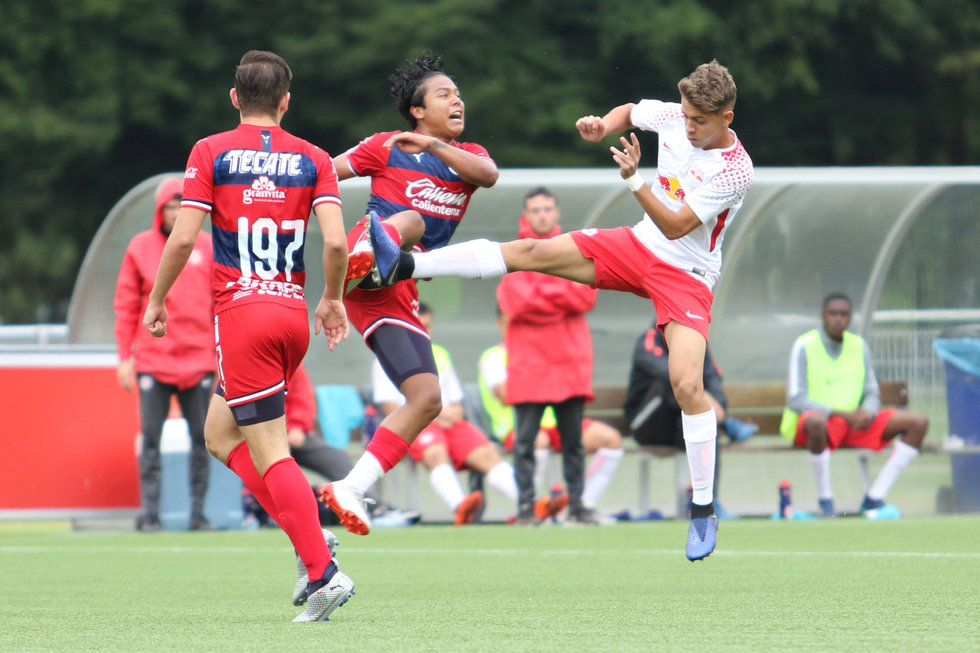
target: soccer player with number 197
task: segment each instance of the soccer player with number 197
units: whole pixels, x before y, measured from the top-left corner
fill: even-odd
[[[284,59],[269,51],[248,51],[241,59],[230,95],[232,104],[239,110],[241,123],[236,129],[204,138],[194,145],[186,167],[181,208],[165,248],[144,316],[143,325],[156,337],[167,333],[166,295],[185,264],[206,216],[211,214],[214,255],[215,335],[219,388],[209,407],[204,433],[209,451],[235,472],[286,533],[305,567],[306,593],[295,603],[308,605],[294,621],[323,621],[353,594],[354,582],[339,570],[328,545],[334,536],[320,527],[316,500],[301,469],[290,455],[284,416],[284,399],[287,385],[308,347],[310,334],[303,289],[305,278],[303,248],[311,209],[322,231],[325,288],[315,312],[315,331],[324,330],[330,350],[348,335],[349,327],[341,296],[348,259],[336,171],[328,153],[280,128],[280,122],[289,105],[291,72]]]

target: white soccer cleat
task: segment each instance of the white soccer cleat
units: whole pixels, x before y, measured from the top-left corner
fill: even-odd
[[[307,600],[308,572],[301,558],[297,554],[297,578],[292,597],[292,603],[296,606],[302,606]],[[335,557],[335,552],[338,545],[338,541],[335,535],[329,530],[324,528],[322,531],[324,538],[330,552],[331,558]]]
[[[354,583],[350,578],[340,571],[336,565],[336,561],[332,561],[325,575],[330,571],[331,567],[335,570],[328,580],[321,579],[315,583],[311,583],[309,587],[313,590],[309,595],[305,611],[296,617],[292,622],[304,622],[327,621],[335,609],[345,604],[354,593]]]
[[[350,487],[342,482],[337,481],[324,485],[321,491],[321,499],[338,517],[349,532],[360,535],[366,535],[370,532],[371,520],[364,504],[369,502],[373,504],[373,500],[364,498],[363,492]]]

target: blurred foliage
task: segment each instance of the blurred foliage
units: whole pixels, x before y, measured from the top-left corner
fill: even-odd
[[[644,97],[676,98],[676,81],[700,63],[715,58],[730,68],[740,88],[734,127],[759,165],[948,165],[980,163],[980,36],[980,7],[971,0],[755,0],[660,0],[644,3],[567,0],[559,6],[547,0],[392,0],[376,3],[348,0],[293,0],[257,5],[228,0],[151,2],[147,0],[9,0],[0,6],[0,189],[7,201],[0,244],[0,322],[61,321],[83,254],[105,215],[129,187],[158,172],[181,169],[196,138],[237,124],[227,94],[238,58],[247,49],[271,49],[283,55],[294,69],[293,100],[283,126],[337,154],[373,132],[404,127],[388,93],[387,75],[396,65],[426,49],[443,55],[467,102],[466,139],[484,144],[502,167],[608,165],[607,151],[574,137],[574,119]]]

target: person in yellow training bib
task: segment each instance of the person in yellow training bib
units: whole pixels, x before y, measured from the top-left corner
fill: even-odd
[[[894,505],[885,503],[885,496],[900,473],[917,454],[928,429],[928,419],[920,414],[894,409],[881,409],[880,392],[869,347],[861,337],[846,330],[852,319],[852,301],[845,293],[833,292],[823,300],[822,327],[810,331],[797,338],[791,350],[787,389],[787,405],[781,423],[781,434],[799,447],[807,447],[815,476],[820,510],[824,517],[836,516],[830,480],[830,452],[841,447],[865,448],[880,451],[890,441],[894,441],[891,455],[865,496],[860,509],[861,514],[870,519],[898,519],[901,513]]]

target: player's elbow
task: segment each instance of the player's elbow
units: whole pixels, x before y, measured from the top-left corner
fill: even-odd
[[[499,176],[499,172],[497,168],[494,164],[487,162],[485,166],[474,177],[470,182],[480,187],[487,188],[494,186],[497,181]]]
[[[347,255],[347,246],[345,240],[337,239],[324,239],[323,246],[323,253],[326,258],[333,258]]]

